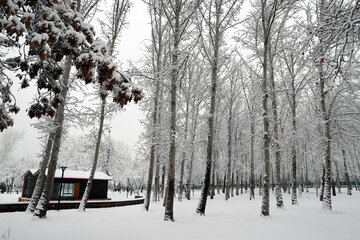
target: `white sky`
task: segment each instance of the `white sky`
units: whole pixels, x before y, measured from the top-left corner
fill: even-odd
[[[130,61],[136,63],[144,54],[143,50],[146,39],[149,39],[150,31],[149,19],[146,5],[141,1],[137,0],[133,0],[133,6],[128,17],[129,25],[122,32],[121,38],[118,46],[119,56],[116,58],[121,61],[123,67],[127,66],[127,62]],[[33,89],[29,88],[27,89],[23,89],[16,93],[18,105],[21,107],[21,111],[16,115],[14,117],[14,124],[13,129],[20,131],[24,131],[24,137],[17,145],[16,149],[12,155],[17,158],[28,157],[34,157],[42,151],[38,133],[30,124],[37,121],[28,117],[26,111],[34,95]],[[129,145],[134,151],[139,137],[143,130],[139,120],[144,118],[142,113],[134,103],[131,103],[127,106],[125,106],[125,110],[118,114],[112,121],[112,130],[111,134],[114,139],[119,140]],[[18,85],[14,85],[13,91],[16,92]],[[72,135],[72,131],[70,130],[68,135]],[[82,133],[75,130],[76,134]],[[100,32],[98,29],[97,31],[98,35]],[[96,20],[95,18],[93,25]]]

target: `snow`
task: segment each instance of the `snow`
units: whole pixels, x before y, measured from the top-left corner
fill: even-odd
[[[290,194],[284,194],[285,209],[276,209],[274,195],[271,196],[271,218],[264,218],[260,216],[261,197],[257,195],[255,200],[249,200],[249,193],[232,198],[228,201],[224,201],[224,194],[216,195],[214,200],[209,199],[205,217],[194,214],[200,192],[196,192],[195,199],[190,201],[185,199],[181,202],[175,201],[174,207],[175,222],[163,222],[164,209],[161,202],[156,203],[151,202],[149,212],[145,212],[141,205],[112,208],[92,209],[87,209],[85,213],[80,213],[76,210],[49,211],[46,219],[39,219],[25,213],[0,213],[0,235],[9,234],[9,239],[50,239],[76,239],[169,239],[173,240],[196,239],[200,240],[225,239],[254,239],[301,240],[305,239],[348,240],[359,239],[358,225],[360,221],[360,192],[354,192],[353,196],[341,194],[333,198],[333,212],[321,211],[321,202],[318,201],[314,192],[299,196],[299,205],[291,206]]]
[[[72,26],[68,26],[68,28],[65,34],[65,37],[73,37],[76,41],[78,45],[79,45],[83,44],[86,40],[86,39],[85,35],[81,32],[78,32],[74,30]]]
[[[90,175],[90,171],[81,171],[69,170],[65,170],[64,174],[64,178],[69,178],[84,179],[88,179]],[[104,173],[102,172],[95,172],[95,174],[94,179],[101,180],[112,180],[112,178]],[[55,178],[61,178],[62,174],[62,173],[61,169],[57,169],[55,173]]]
[[[88,179],[90,175],[90,171],[86,171],[70,170],[66,169],[64,172],[64,178],[86,179]],[[112,180],[112,178],[104,173],[102,172],[95,172],[94,179],[99,180]],[[55,178],[62,178],[62,170],[60,169],[56,169],[55,176]],[[27,170],[29,171],[34,175],[40,169],[31,169]],[[47,171],[46,169],[46,173],[47,175]]]
[[[0,204],[11,203],[17,203],[18,201],[18,197],[22,196],[21,195],[19,192],[19,194],[11,193],[12,194],[2,193],[4,194],[0,194]]]

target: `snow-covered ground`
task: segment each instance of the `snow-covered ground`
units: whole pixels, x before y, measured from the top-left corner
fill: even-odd
[[[0,238],[11,239],[62,239],[110,240],[115,239],[128,240],[152,239],[185,240],[189,239],[206,240],[238,239],[295,240],[315,239],[320,240],[355,240],[360,239],[359,225],[360,221],[360,192],[354,192],[351,197],[343,193],[333,198],[333,212],[321,211],[321,205],[314,193],[304,194],[299,198],[299,205],[291,206],[289,194],[284,194],[285,209],[276,209],[274,196],[271,197],[271,218],[264,218],[260,216],[261,197],[257,196],[255,200],[250,201],[248,193],[232,198],[226,202],[223,195],[217,195],[214,200],[208,200],[206,216],[198,216],[194,214],[198,199],[198,192],[195,196],[194,200],[181,202],[175,201],[174,214],[176,222],[163,222],[164,209],[161,203],[151,203],[149,212],[145,212],[140,205],[113,208],[89,209],[84,213],[80,213],[75,210],[49,211],[47,219],[39,219],[22,212],[12,213],[0,213]]]
[[[14,192],[10,194],[4,193],[5,194],[0,194],[0,204],[9,203],[13,203],[18,202],[18,199],[21,195],[21,193],[17,194]],[[130,192],[128,197],[126,194],[126,192],[124,193],[123,191],[120,195],[119,192],[115,192],[109,191],[108,194],[108,198],[109,198],[113,201],[118,201],[123,200],[134,199],[134,193],[131,197]]]
[[[17,194],[13,192],[14,193],[8,194],[6,193],[0,194],[0,204],[7,203],[13,203],[18,201],[18,199],[21,195],[22,194]]]

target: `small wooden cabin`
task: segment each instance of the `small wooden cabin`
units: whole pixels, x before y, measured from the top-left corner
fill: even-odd
[[[65,170],[63,179],[62,176],[62,169],[57,169],[55,173],[53,189],[51,197],[51,200],[56,200],[59,198],[60,186],[62,182],[61,200],[80,200],[83,196],[90,173],[85,171]],[[90,199],[107,199],[108,185],[108,181],[112,180],[112,178],[104,173],[100,172],[96,172],[95,174],[93,183],[89,198]],[[19,201],[25,201],[30,199],[34,190],[37,178],[39,174],[39,169],[30,169],[24,173],[22,177],[23,179],[23,185],[21,198],[19,198]]]

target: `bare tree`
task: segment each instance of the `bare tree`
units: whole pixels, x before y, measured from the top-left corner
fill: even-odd
[[[151,30],[152,42],[151,49],[152,59],[153,73],[155,81],[155,91],[153,99],[154,103],[153,105],[152,120],[152,136],[150,152],[150,163],[149,168],[147,188],[147,192],[145,201],[144,206],[145,210],[149,209],[152,186],[154,168],[154,164],[156,155],[156,144],[158,143],[157,139],[156,139],[158,135],[157,131],[159,122],[158,123],[159,113],[160,86],[162,75],[162,69],[163,65],[162,60],[164,53],[163,49],[164,47],[164,35],[166,27],[163,22],[164,14],[159,1],[153,0],[147,2],[149,10],[151,22]],[[159,171],[160,166],[159,162],[159,158],[157,156],[156,171],[156,178],[157,184],[155,184],[155,191],[159,190],[158,189]]]
[[[205,27],[206,31],[205,34],[201,32],[202,46],[204,55],[211,67],[211,100],[210,111],[208,121],[208,131],[205,176],[199,204],[196,210],[197,213],[201,215],[205,215],[205,213],[207,198],[210,185],[210,179],[212,162],[213,152],[214,130],[214,121],[215,115],[217,86],[219,69],[221,65],[220,59],[222,55],[221,51],[221,47],[224,46],[224,34],[228,29],[236,24],[238,20],[237,17],[242,1],[238,0],[226,0],[214,1],[212,0],[204,4],[204,10],[200,12],[202,19],[201,28]]]
[[[175,145],[176,125],[176,113],[177,91],[177,86],[179,79],[179,74],[180,68],[183,62],[181,59],[180,45],[184,36],[187,32],[188,28],[196,9],[199,4],[198,1],[191,3],[187,1],[175,0],[160,0],[168,24],[170,28],[171,54],[170,63],[171,61],[170,82],[170,140],[169,163],[169,167],[167,181],[167,197],[165,200],[165,213],[164,220],[174,221],[173,210],[173,206],[175,191],[175,163],[176,149]]]
[[[103,27],[103,34],[108,41],[109,51],[109,56],[112,57],[115,51],[115,47],[119,37],[121,31],[124,27],[126,23],[126,18],[130,8],[130,4],[129,0],[114,0],[112,4],[112,11],[107,14],[109,18],[109,24],[106,28],[106,23],[102,22],[105,27]],[[90,194],[95,173],[98,161],[102,135],[103,131],[105,116],[106,100],[106,96],[102,96],[101,103],[101,107],[99,121],[99,126],[98,130],[96,143],[95,148],[95,153],[89,178],[87,182],[86,186],[81,202],[79,206],[79,211],[84,211]],[[121,76],[129,82],[131,80],[127,80],[125,76]],[[101,91],[100,89],[100,94],[102,94]]]

